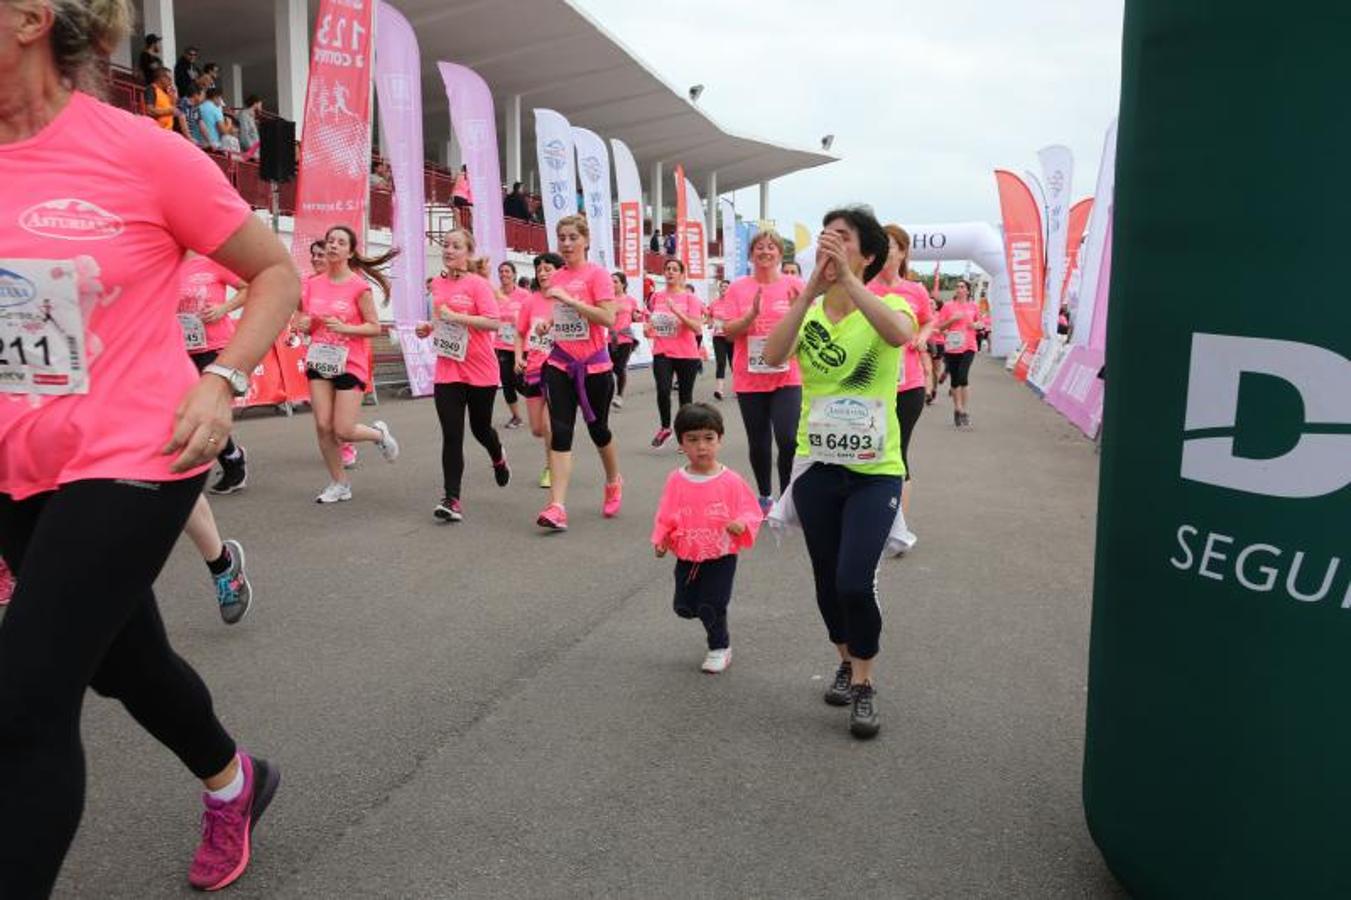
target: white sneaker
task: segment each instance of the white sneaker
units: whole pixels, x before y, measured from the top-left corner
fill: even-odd
[[[897,538],[889,537],[885,544],[884,555],[890,558],[897,558],[903,556],[917,544],[917,537],[913,532],[906,530]]]
[[[701,666],[701,670],[706,673],[717,674],[725,671],[730,664],[732,653],[731,648],[709,650]]]
[[[387,462],[393,463],[399,457],[399,444],[392,434],[387,424],[383,421],[377,421],[371,426],[382,433],[382,438],[376,445]]]
[[[614,409],[622,409],[624,405],[623,400],[621,396],[616,395],[612,401],[612,405]]]
[[[337,482],[331,482],[316,498],[316,503],[327,504],[350,500],[352,496],[350,484]]]

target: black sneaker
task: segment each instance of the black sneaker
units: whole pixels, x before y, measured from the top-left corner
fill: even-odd
[[[247,485],[246,457],[241,446],[239,459],[232,461],[228,461],[222,457],[219,461],[221,468],[221,476],[210,488],[210,493],[217,495],[226,495],[242,491]]]
[[[953,412],[953,421],[955,427],[961,427],[963,423],[962,418],[962,413],[955,410]]]
[[[853,705],[850,716],[850,732],[857,739],[869,739],[875,737],[880,729],[880,717],[876,707],[876,692],[870,682],[853,686]]]
[[[496,484],[500,487],[504,487],[508,485],[511,476],[511,472],[504,454],[501,459],[493,463],[493,473]]]
[[[852,665],[850,661],[844,661],[839,664],[832,686],[824,693],[824,700],[829,705],[842,707],[850,704],[853,697],[850,686],[852,674]]]
[[[964,427],[970,427],[970,413],[962,413],[962,418],[961,425]]]

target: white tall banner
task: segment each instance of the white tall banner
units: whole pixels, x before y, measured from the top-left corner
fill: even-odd
[[[1047,242],[1046,288],[1043,312],[1043,332],[1048,335],[1056,334],[1059,314],[1062,302],[1067,263],[1068,220],[1072,197],[1073,156],[1069,148],[1062,145],[1051,145],[1040,150],[1038,154],[1042,166],[1044,178]]]
[[[702,301],[707,303],[709,298],[706,279],[708,275],[708,263],[707,220],[701,199],[694,185],[686,177],[685,186],[687,217],[688,274],[688,281]]]
[[[722,229],[722,251],[724,263],[724,279],[730,282],[735,279],[736,266],[739,255],[745,251],[737,246],[737,235],[735,207],[732,201],[726,198],[720,198]]]
[[[1094,202],[1087,227],[1085,244],[1081,251],[1079,266],[1082,274],[1078,306],[1073,322],[1071,343],[1075,345],[1087,345],[1090,340],[1098,292],[1097,287],[1105,250],[1113,206],[1117,124],[1114,118],[1107,131],[1099,170]]]
[[[643,223],[641,185],[638,169],[632,153],[624,143],[617,139],[611,139],[618,204],[620,229],[620,242],[617,248],[617,266],[633,284],[641,286],[643,274]]]
[[[541,180],[541,192],[549,250],[557,252],[556,223],[566,215],[575,214],[577,184],[575,174],[572,130],[568,120],[552,109],[534,109],[538,168]]]
[[[609,156],[604,141],[592,131],[574,126],[572,132],[577,158],[577,171],[583,193],[583,201],[590,230],[589,260],[610,272],[615,268],[614,228],[611,197]]]

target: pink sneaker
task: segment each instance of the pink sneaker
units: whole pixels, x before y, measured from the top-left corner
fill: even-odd
[[[556,531],[565,531],[567,527],[567,517],[565,509],[562,505],[555,503],[549,503],[540,513],[537,518],[537,523],[540,527]]]
[[[357,450],[354,444],[348,443],[342,443],[340,449],[342,466],[347,469],[353,468],[357,463]]]
[[[268,762],[239,751],[238,758],[244,773],[244,789],[234,801],[218,801],[204,794],[205,810],[202,817],[202,838],[189,871],[189,881],[192,887],[205,891],[215,891],[230,885],[242,875],[250,862],[251,834],[254,826],[272,800],[280,780],[279,771]]]
[[[622,489],[623,481],[621,477],[613,483],[606,483],[604,488],[603,515],[607,518],[613,518],[619,514],[622,503]]]
[[[0,560],[0,608],[8,605],[12,596],[15,586],[15,580],[11,572],[3,560]]]

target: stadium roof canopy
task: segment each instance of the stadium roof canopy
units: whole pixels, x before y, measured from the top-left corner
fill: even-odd
[[[477,71],[493,90],[503,135],[511,97],[521,96],[523,173],[534,170],[533,107],[551,108],[605,138],[620,138],[631,148],[647,180],[652,163],[683,164],[690,179],[699,185],[716,172],[719,192],[735,190],[839,159],[828,153],[794,148],[732,133],[717,123],[570,0],[392,0],[418,33],[422,57],[426,140],[434,147],[448,140],[449,125],[445,93],[434,64],[441,60],[463,64]],[[220,61],[228,79],[230,63],[243,65],[244,92],[274,97],[276,78],[274,8],[288,0],[178,0],[174,14],[177,48],[193,44],[202,48],[202,61]],[[309,24],[312,30],[318,0],[310,0]]]

